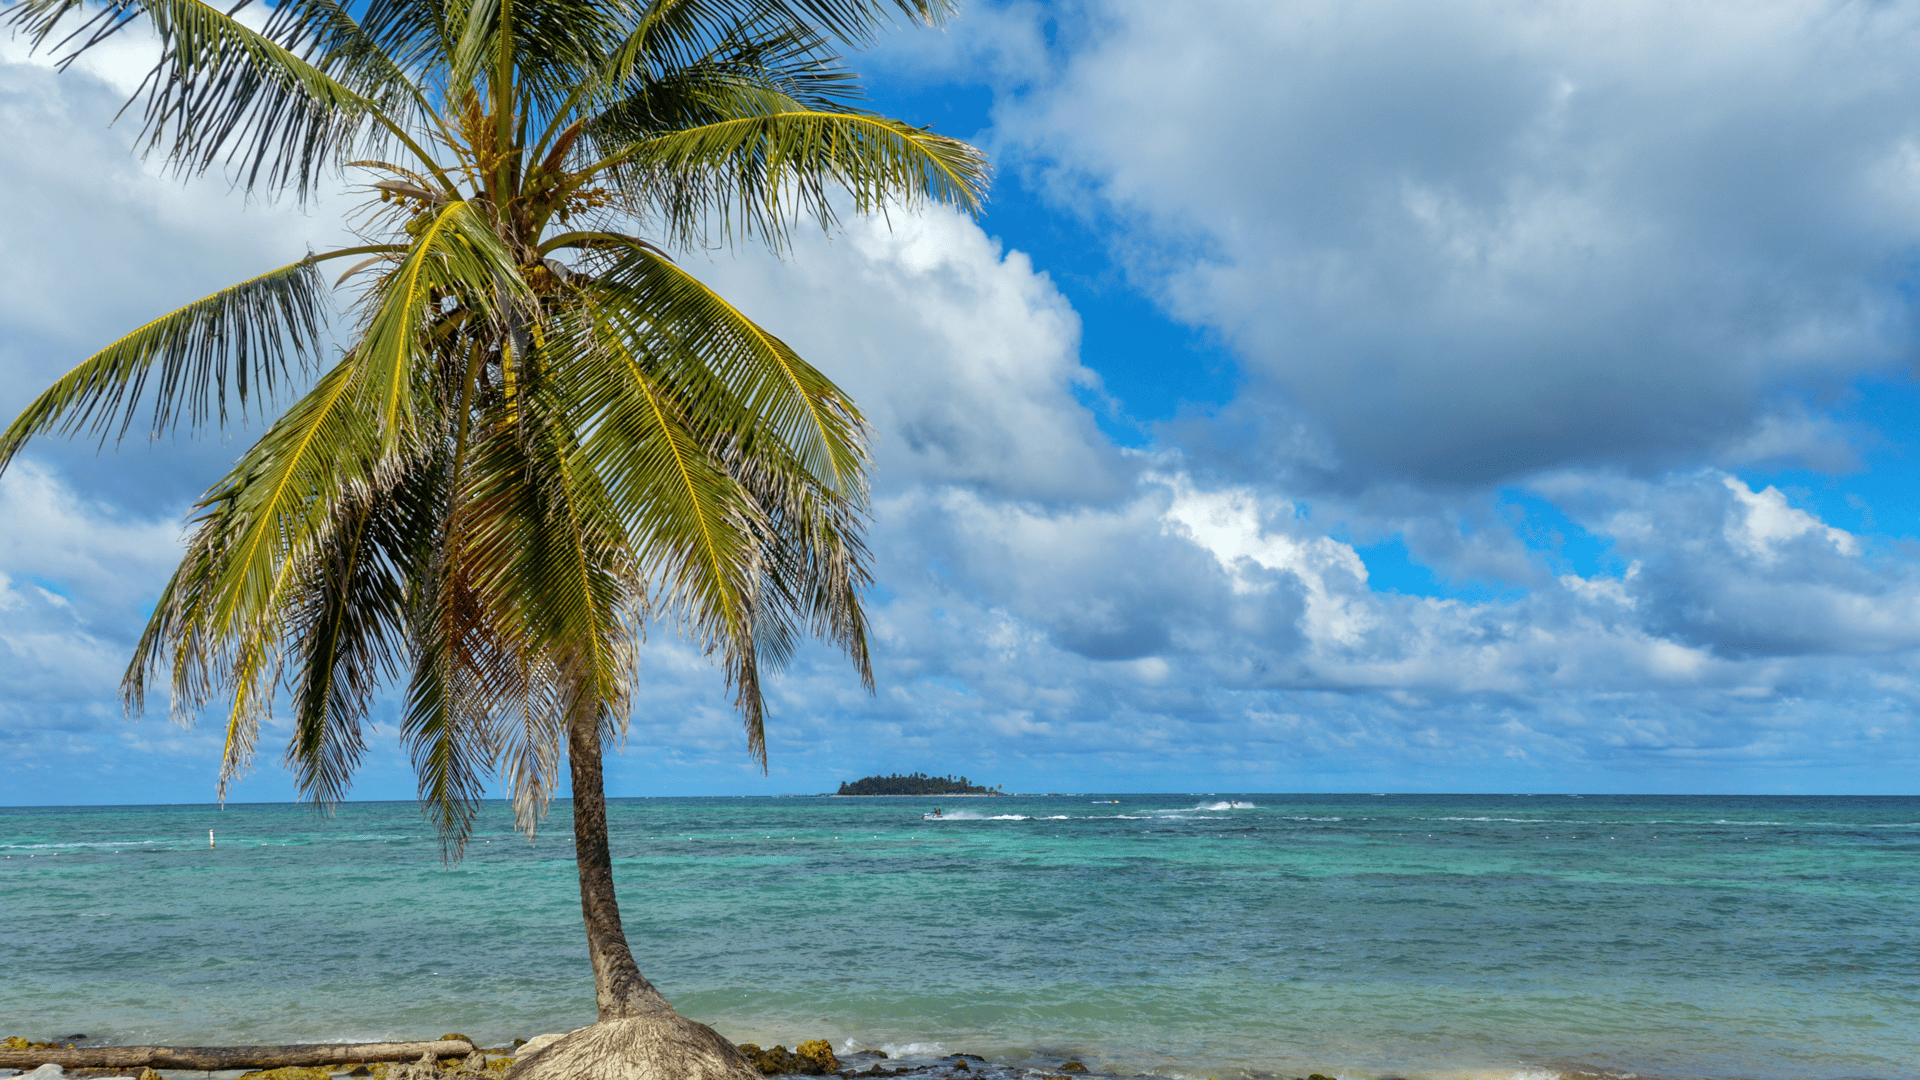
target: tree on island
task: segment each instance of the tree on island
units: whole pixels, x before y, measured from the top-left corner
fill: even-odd
[[[859,79],[838,61],[833,42],[863,42],[897,11],[915,24],[939,21],[951,0],[279,0],[250,23],[197,0],[18,0],[11,26],[71,59],[136,23],[157,34],[162,56],[139,92],[143,147],[185,175],[224,165],[249,196],[307,198],[323,178],[349,170],[365,181],[359,246],[309,255],[159,317],[83,362],[32,403],[0,438],[0,471],[31,437],[55,431],[117,438],[150,409],[154,434],[261,410],[292,379],[314,380],[194,508],[186,555],[161,595],[122,686],[131,711],[166,667],[180,719],[230,694],[221,788],[251,761],[262,717],[284,690],[295,730],[285,755],[304,796],[329,806],[345,796],[374,694],[406,674],[403,733],[450,860],[459,858],[489,772],[506,777],[520,827],[534,830],[568,761],[582,904],[601,1023],[522,1064],[520,1076],[752,1077],[758,1074],[712,1030],[679,1016],[639,972],[621,930],[608,851],[601,754],[628,722],[639,628],[669,624],[718,657],[744,718],[749,752],[765,766],[761,664],[778,667],[808,631],[839,643],[871,686],[864,633],[866,426],[851,399],[818,371],[675,264],[668,250],[758,240],[780,249],[804,220],[829,226],[841,196],[858,212],[933,199],[975,210],[986,180],[983,158],[967,144],[858,109]],[[324,362],[329,287],[319,265],[344,258],[359,317],[336,362]]]
[[[966,776],[933,777],[923,773],[916,772],[903,775],[870,776],[850,783],[843,781],[836,794],[844,796],[865,796],[998,794],[994,789],[970,784]]]

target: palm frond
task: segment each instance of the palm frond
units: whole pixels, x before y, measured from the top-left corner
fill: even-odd
[[[647,357],[656,371],[699,370],[725,390],[726,401],[704,398],[699,403],[708,423],[751,422],[757,440],[771,439],[796,466],[858,504],[864,504],[867,432],[864,418],[847,395],[783,341],[762,328],[696,278],[651,247],[637,243],[592,281],[599,317],[617,331],[629,353]],[[730,427],[735,438],[746,438],[745,429]]]
[[[356,21],[368,38],[402,70],[415,73],[416,82],[423,87],[446,87],[446,60],[452,38],[448,18],[459,6],[442,0],[357,0],[350,6]]]
[[[144,100],[142,140],[148,150],[161,150],[177,170],[191,175],[223,160],[242,171],[244,187],[275,192],[291,187],[304,200],[321,170],[338,162],[341,151],[379,150],[384,143],[399,142],[430,165],[427,155],[377,103],[301,57],[286,44],[249,27],[231,13],[197,0],[108,0],[58,42],[63,65],[135,21],[146,20],[160,40],[162,55],[134,96]],[[70,13],[88,11],[82,0],[19,0],[8,19],[38,45],[54,35]]]
[[[274,6],[262,36],[284,44],[289,50],[376,105],[382,114],[406,128],[425,127],[446,138],[451,132],[418,81],[421,54],[411,49],[396,59],[388,46],[406,47],[406,41],[383,41],[362,24],[341,0],[281,0]],[[377,10],[388,10],[388,5],[377,5]]]
[[[743,0],[657,0],[647,5],[649,14],[671,12],[682,27],[704,27],[712,31],[751,21],[780,21],[791,25],[816,27],[852,45],[865,45],[897,16],[917,25],[940,25],[959,8],[957,0]]]
[[[504,326],[509,302],[528,303],[532,295],[512,255],[471,201],[445,203],[419,219],[415,240],[407,254],[379,277],[365,302],[367,315],[358,350],[366,383],[375,396],[378,427],[389,446],[415,429],[420,402],[414,394],[419,366],[435,354],[430,332],[437,319],[459,308],[483,325]]]
[[[326,322],[324,285],[310,257],[244,281],[145,324],[75,367],[31,403],[0,437],[0,472],[30,438],[48,432],[91,432],[103,441],[124,436],[151,391],[152,431],[157,435],[183,419],[198,427],[211,417],[225,425],[230,392],[244,410],[261,391],[269,393],[295,369],[308,369],[317,359]]]
[[[759,682],[757,634],[759,595],[768,526],[765,515],[715,452],[716,445],[715,414],[725,410],[726,387],[698,372],[676,371],[693,378],[665,380],[651,356],[635,348],[634,337],[615,311],[583,305],[557,323],[548,354],[553,364],[553,384],[567,393],[570,426],[589,433],[583,444],[586,461],[605,489],[611,516],[618,522],[653,605],[709,653],[717,653],[748,729],[750,751],[764,762],[764,705]]]
[[[724,238],[757,237],[779,248],[801,220],[809,217],[827,226],[835,220],[834,198],[843,192],[850,196],[855,210],[865,214],[897,202],[908,207],[930,200],[953,204],[971,213],[979,210],[989,174],[980,152],[963,142],[881,116],[803,108],[769,92],[738,95],[725,103],[739,112],[733,117],[621,143],[624,133],[613,128],[595,135],[606,156],[594,167],[606,170],[677,244],[701,244],[715,227]]]
[[[806,107],[844,110],[863,97],[857,78],[838,61],[826,36],[773,6],[716,19],[717,12],[702,4],[651,4],[617,45],[604,51],[604,60],[577,75],[535,145],[537,156],[546,156],[562,124],[591,123],[604,132],[620,131],[628,140],[731,116],[710,101],[757,89],[775,92]]]
[[[215,537],[207,542],[217,553],[205,584],[212,597],[203,614],[208,633],[216,640],[235,637],[246,627],[280,616],[282,599],[295,580],[301,556],[323,532],[341,495],[353,484],[373,484],[381,456],[371,408],[354,355],[348,355],[261,437],[206,501],[215,512],[201,526]]]
[[[458,481],[458,501],[450,512],[416,622],[416,670],[408,721],[417,759],[428,746],[435,766],[435,788],[422,787],[423,795],[446,821],[467,811],[453,798],[460,795],[454,748],[440,743],[458,731],[488,755],[488,765],[505,770],[519,821],[529,832],[552,796],[558,759],[552,748],[564,739],[564,722],[551,662],[541,653],[531,602],[511,573],[525,529],[521,516],[522,494],[512,477],[526,475],[517,408],[510,420],[499,407],[477,430]]]
[[[173,669],[175,717],[189,718],[221,689],[230,691],[220,793],[252,758],[261,720],[269,710],[296,613],[313,595],[310,557],[326,535],[344,489],[369,483],[374,469],[374,431],[354,393],[356,372],[350,358],[332,369],[261,438],[199,505],[186,555],[162,594],[123,681],[122,694],[133,712],[140,708],[149,676],[165,663]]]
[[[426,538],[417,535],[419,524],[430,519],[435,469],[418,467],[399,472],[398,482],[377,487],[353,486],[333,503],[331,518],[305,558],[289,624],[289,683],[294,731],[284,756],[304,796],[326,806],[342,801],[365,745],[363,729],[371,702],[381,686],[399,675],[411,565]]]
[[[483,671],[502,679],[517,669],[511,648],[503,644],[485,654],[493,664],[467,667],[458,664],[452,646],[458,646],[469,663],[482,654],[477,628],[469,628],[460,642],[444,642],[432,636],[419,637],[401,730],[419,780],[419,799],[441,838],[446,861],[457,861],[470,835],[473,817],[483,796],[491,752],[488,741],[489,713],[501,683],[488,684],[480,677]],[[447,601],[458,611],[458,598]]]

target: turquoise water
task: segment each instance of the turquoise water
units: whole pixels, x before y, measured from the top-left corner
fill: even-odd
[[[781,798],[618,800],[609,811],[623,913],[640,966],[682,1009],[741,1042],[829,1037],[841,1049],[980,1054],[1015,1066],[1079,1057],[1098,1071],[1176,1076],[1505,1077],[1605,1071],[1674,1078],[1920,1078],[1920,798],[1259,795],[898,799]],[[292,805],[0,809],[0,1034],[192,1045],[429,1036],[456,1030],[489,1043],[580,1026],[593,1016],[564,802],[532,846],[513,832],[506,807],[489,804],[464,863],[443,869],[433,833],[412,804],[354,803],[329,819]]]

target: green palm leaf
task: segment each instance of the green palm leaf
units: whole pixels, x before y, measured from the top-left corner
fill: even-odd
[[[432,469],[413,469],[386,487],[352,490],[334,504],[333,516],[302,560],[304,564],[289,619],[288,681],[295,731],[284,755],[304,795],[330,805],[343,800],[353,771],[365,749],[364,728],[373,698],[401,672],[411,562],[421,548],[422,526],[431,519]]]
[[[341,150],[377,152],[383,143],[396,140],[431,165],[424,152],[376,103],[300,57],[285,44],[247,26],[231,14],[197,0],[116,0],[99,8],[63,39],[65,63],[139,18],[158,35],[163,55],[144,82],[144,141],[149,150],[160,149],[181,172],[200,172],[223,158],[242,169],[249,187],[262,182],[273,190],[292,186],[304,200],[319,172]],[[19,0],[9,20],[39,43],[51,37],[70,13],[86,10],[80,0]]]
[[[728,103],[746,114],[639,139],[613,150],[592,168],[612,171],[626,188],[645,193],[641,210],[656,215],[675,242],[694,243],[716,226],[724,238],[739,234],[781,245],[796,223],[806,217],[829,223],[836,217],[832,199],[838,191],[850,195],[856,212],[867,213],[897,201],[910,206],[928,198],[977,211],[987,176],[983,158],[966,143],[883,117],[789,106],[782,95],[765,92],[752,96],[740,94]],[[625,133],[614,131],[599,136],[603,146]]]
[[[841,390],[788,346],[658,251],[629,242],[626,253],[592,282],[599,316],[629,355],[648,357],[653,371],[704,374],[716,382],[708,394],[724,393],[729,399],[704,410],[714,420],[730,415],[753,424],[761,441],[769,440],[799,468],[856,501],[864,499],[866,425],[856,406]]]
[[[325,323],[324,285],[310,257],[244,281],[147,323],[78,365],[37,398],[0,436],[0,471],[31,437],[51,431],[96,433],[102,440],[123,436],[151,393],[152,429],[155,436],[184,418],[196,427],[213,417],[225,425],[230,390],[244,410],[251,396],[273,391],[277,381],[317,360]]]
[[[367,317],[359,351],[361,371],[375,402],[376,421],[389,444],[416,430],[419,363],[435,353],[431,332],[439,318],[457,309],[486,326],[501,327],[507,322],[506,301],[526,301],[532,296],[510,252],[471,201],[450,202],[415,220],[418,235],[404,257],[380,277],[367,298]]]

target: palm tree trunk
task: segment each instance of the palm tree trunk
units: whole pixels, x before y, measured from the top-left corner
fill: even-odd
[[[573,723],[568,736],[573,809],[573,825],[582,908],[595,984],[600,1021],[638,1016],[672,1009],[666,1000],[639,972],[623,932],[612,878],[603,780],[600,732],[594,718]]]

